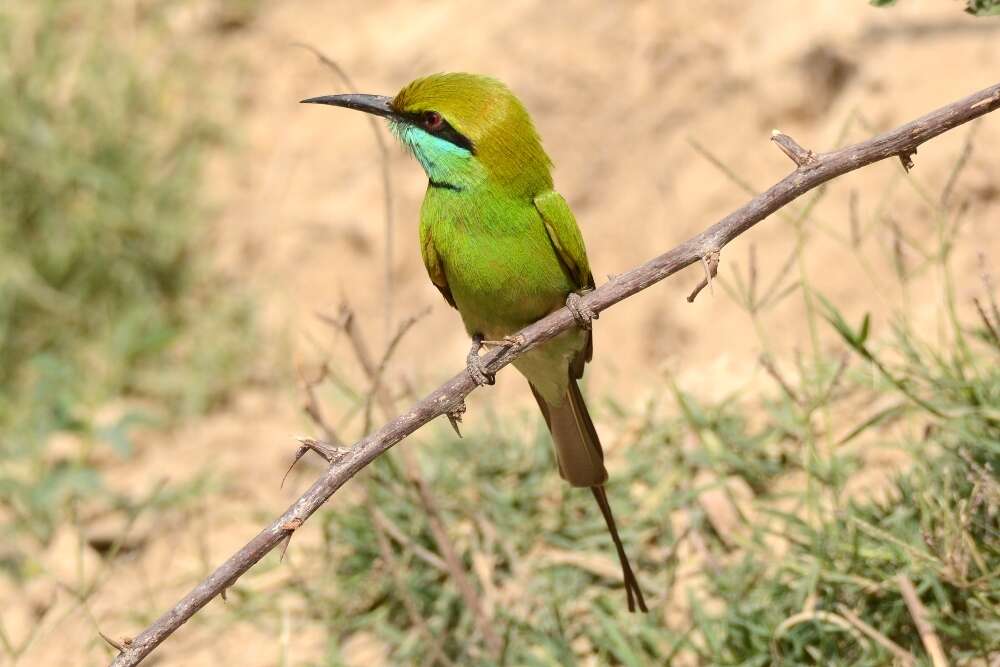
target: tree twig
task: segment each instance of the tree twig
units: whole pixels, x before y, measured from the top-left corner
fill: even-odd
[[[381,510],[376,507],[373,511],[374,521],[390,536],[398,543],[408,549],[413,555],[444,574],[448,574],[448,566],[441,557],[419,544],[409,536]]]
[[[941,207],[946,207],[950,202],[951,195],[961,173],[966,166],[970,159],[973,151],[974,143],[980,122],[972,122],[969,130],[966,135],[959,157],[955,164],[941,193],[939,200]]]
[[[776,381],[787,396],[800,407],[804,405],[802,400],[792,387],[785,379],[774,363],[771,357],[766,353],[760,355],[759,360],[760,364],[771,377]]]
[[[306,378],[304,370],[300,369],[300,383],[305,397],[302,407],[303,412],[319,427],[328,443],[334,446],[341,446],[343,442],[326,419],[323,413],[315,393],[315,388],[325,380],[329,372],[329,366],[323,362],[315,378]]]
[[[430,308],[426,308],[415,315],[409,317],[400,323],[395,334],[389,342],[378,364],[370,374],[371,387],[366,399],[364,415],[364,431],[366,432],[372,427],[372,409],[375,397],[379,395],[387,419],[392,417],[394,411],[392,398],[382,388],[383,379],[387,366],[403,337],[418,321],[430,312]]]
[[[941,643],[933,626],[928,619],[928,612],[920,600],[912,583],[906,575],[901,573],[897,577],[897,584],[916,627],[924,647],[931,659],[933,667],[948,667],[948,663]]]
[[[460,595],[472,614],[476,625],[483,637],[494,659],[498,658],[503,646],[500,636],[496,632],[491,620],[484,609],[478,592],[468,575],[451,542],[443,521],[438,512],[434,510],[434,504],[425,480],[419,476],[414,478],[418,493],[421,497],[423,506],[427,511],[430,528],[436,542],[440,545],[448,545],[442,551],[449,574],[459,588]]]
[[[887,158],[913,154],[918,145],[1000,107],[1000,82],[885,133],[835,151],[816,155],[815,163],[797,168],[770,188],[701,233],[636,268],[618,275],[580,299],[595,312],[600,312],[721,249],[738,236],[801,195],[838,176]],[[136,665],[189,618],[280,543],[289,534],[285,526],[294,520],[305,521],[333,494],[374,459],[435,418],[448,413],[477,387],[464,369],[412,407],[358,443],[331,466],[296,502],[134,639],[113,661],[115,667]],[[523,346],[493,349],[482,359],[488,372],[497,372],[520,356],[576,325],[573,316],[565,306],[519,331]]]
[[[370,392],[374,393],[384,411],[393,412],[393,402],[387,391],[379,384],[374,382],[377,367],[374,362],[365,337],[357,325],[355,313],[348,303],[344,302],[339,307],[337,316],[331,316],[321,313],[316,314],[320,319],[331,326],[344,332],[350,341],[355,357],[370,384]]]
[[[994,346],[1000,349],[1000,335],[989,318],[988,314],[978,298],[974,297],[973,302],[984,325],[987,334]]]
[[[471,610],[476,627],[484,638],[495,657],[502,648],[502,643],[483,611],[479,593],[465,570],[460,557],[446,530],[434,496],[420,471],[418,460],[410,450],[404,449],[398,453],[402,458],[405,476],[417,491],[418,500],[427,517],[433,539],[443,557],[444,568],[457,587],[465,605]],[[355,314],[346,302],[340,306],[338,318],[323,317],[325,321],[343,330],[350,340],[359,364],[371,383],[365,402],[365,430],[370,429],[372,404],[377,397],[386,419],[391,419],[395,411],[394,401],[382,381],[388,363],[404,336],[430,309],[424,310],[400,323],[395,334],[389,342],[378,365],[374,364],[364,336],[357,324]],[[380,523],[378,515],[373,515],[377,527]]]
[[[902,667],[912,667],[917,664],[914,656],[867,623],[845,605],[840,604],[837,608],[843,618],[860,631],[891,653]]]
[[[430,647],[428,664],[439,662],[446,665],[453,665],[452,661],[444,654],[441,644],[445,636],[444,632],[436,638],[427,625],[415,601],[403,574],[403,569],[396,557],[388,538],[382,525],[377,520],[374,524],[377,543],[385,565],[396,586],[411,622],[418,630]]]

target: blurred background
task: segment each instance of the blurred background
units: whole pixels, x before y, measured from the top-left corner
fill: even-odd
[[[299,105],[300,98],[349,91],[391,95],[416,76],[448,69],[492,74],[509,84],[529,108],[556,166],[555,181],[580,220],[598,283],[686,240],[786,174],[791,164],[767,139],[776,127],[817,151],[859,141],[996,82],[1000,66],[1000,18],[969,15],[958,0],[905,0],[886,8],[860,0],[669,3],[449,3],[232,0],[38,0],[0,4],[0,595],[0,664],[103,665],[115,654],[98,632],[118,641],[139,632],[296,498],[323,468],[307,457],[280,483],[303,434],[350,443],[461,368],[468,343],[460,321],[427,280],[417,249],[417,215],[427,179],[416,164],[358,113]],[[912,583],[952,664],[995,665],[1000,658],[1000,485],[1000,337],[995,285],[1000,278],[1000,118],[994,114],[922,146],[911,174],[893,160],[847,175],[811,193],[725,248],[715,290],[684,301],[702,273],[696,266],[601,315],[585,388],[607,451],[613,503],[653,613],[627,615],[613,550],[588,496],[561,483],[524,381],[512,371],[470,398],[461,441],[446,424],[432,424],[361,475],[295,536],[282,560],[273,553],[166,642],[146,663],[182,665],[615,664],[885,664],[927,659],[900,581]]]

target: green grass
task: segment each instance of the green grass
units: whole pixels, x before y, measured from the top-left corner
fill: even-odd
[[[587,494],[568,487],[553,473],[547,441],[541,434],[495,432],[457,442],[442,430],[421,447],[430,482],[469,570],[478,562],[489,563],[490,581],[506,602],[491,609],[506,649],[499,665],[566,664],[597,654],[599,664],[661,665],[682,654],[695,664],[754,665],[782,664],[885,665],[893,656],[844,621],[844,608],[917,657],[926,655],[895,580],[902,573],[914,583],[950,656],[959,664],[1000,651],[1000,487],[993,472],[1000,466],[1000,370],[996,350],[981,349],[972,366],[952,357],[936,360],[921,356],[896,369],[908,383],[924,385],[924,395],[944,419],[917,407],[894,418],[914,432],[890,437],[879,421],[866,427],[876,446],[903,450],[913,462],[886,487],[886,499],[846,499],[843,489],[851,474],[864,466],[864,449],[803,453],[805,439],[786,397],[706,406],[679,392],[684,420],[652,417],[629,448],[609,490],[648,596],[657,601],[650,616],[629,616],[617,579],[550,556],[563,550],[616,568],[602,523]],[[360,630],[373,631],[393,650],[393,661],[408,664],[428,659],[429,637],[442,637],[444,650],[456,664],[493,664],[455,587],[446,574],[415,555],[412,545],[395,544],[397,559],[405,564],[403,591],[386,571],[375,528],[364,508],[340,507],[323,512],[327,566],[302,585],[312,600],[311,613],[342,638]],[[755,491],[752,502],[740,508],[753,514],[735,544],[717,533],[696,499],[703,490],[690,483],[705,471],[720,481],[739,476]],[[434,552],[435,544],[410,490],[396,476],[381,468],[365,502],[380,508],[424,549]],[[908,398],[889,382],[872,389],[869,375],[851,370],[843,381],[842,401]],[[698,540],[701,550],[697,574],[679,579],[678,543]],[[413,597],[431,632],[425,636],[411,625],[403,595]],[[811,481],[790,490],[778,480],[798,472]],[[676,617],[664,616],[664,601],[687,601]],[[742,414],[764,410],[768,420],[752,428]],[[693,431],[705,447],[684,448],[684,433]],[[842,436],[872,415],[864,414],[836,430]],[[682,536],[671,519],[685,515],[691,526]],[[652,411],[657,416],[674,410],[667,403]],[[335,647],[327,664],[340,664]]]
[[[199,187],[201,158],[222,139],[218,130],[199,108],[195,67],[152,5],[135,17],[114,2],[41,0],[0,4],[0,387],[0,490],[2,513],[3,568],[17,578],[32,568],[29,555],[63,521],[76,498],[127,506],[136,500],[106,496],[94,454],[124,457],[131,453],[130,431],[139,424],[169,425],[175,417],[200,413],[219,404],[237,380],[252,341],[249,302],[212,273],[204,243],[206,210]],[[69,433],[75,445],[70,451],[51,451],[54,440]]]
[[[441,568],[435,539],[413,489],[396,466],[382,462],[365,473],[363,501],[340,500],[321,512],[323,547],[289,551],[290,583],[261,592],[248,582],[242,591],[241,614],[258,619],[276,617],[289,597],[303,606],[307,620],[331,631],[325,665],[347,664],[342,645],[357,633],[374,634],[395,664],[429,664],[438,646],[446,664],[571,665],[587,660],[615,665],[887,665],[894,661],[887,642],[926,665],[929,659],[901,590],[900,576],[912,583],[952,664],[983,664],[1000,656],[1000,422],[1000,342],[991,330],[1000,328],[1000,310],[986,285],[978,293],[985,317],[967,322],[958,317],[949,262],[961,230],[957,215],[908,179],[936,232],[937,248],[924,248],[921,263],[895,267],[900,287],[933,270],[946,294],[939,325],[926,334],[912,326],[905,301],[879,328],[867,314],[854,324],[814,287],[802,259],[810,234],[821,233],[809,220],[828,192],[823,188],[784,218],[800,239],[786,266],[799,268],[789,285],[785,277],[758,291],[752,278],[737,273],[721,285],[746,312],[768,356],[772,353],[763,313],[787,297],[801,298],[812,344],[793,361],[770,358],[774,388],[763,395],[740,388],[725,400],[707,404],[667,376],[663,391],[639,412],[590,396],[613,434],[631,434],[614,460],[610,495],[653,613],[643,616],[628,614],[612,548],[588,493],[569,487],[554,474],[548,438],[535,416],[480,419],[461,442],[439,424],[404,446],[416,449],[446,525],[503,644],[502,654],[493,656],[451,575]],[[710,511],[706,493],[720,489],[730,500],[738,521],[726,529]],[[864,246],[883,223],[876,216],[845,243]],[[404,537],[396,538],[372,522],[371,508],[378,507]],[[881,484],[863,476],[880,470],[879,457],[895,453]]]
[[[965,12],[977,16],[989,16],[1000,15],[1000,0],[966,0],[965,5]],[[868,0],[874,6],[881,7],[895,5],[898,0]]]

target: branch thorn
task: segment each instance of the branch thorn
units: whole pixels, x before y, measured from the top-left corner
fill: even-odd
[[[279,557],[279,563],[283,563],[284,558],[286,554],[288,547],[290,544],[293,533],[289,533],[281,542],[282,545],[281,550]]]
[[[98,635],[108,644],[120,652],[124,652],[126,649],[132,642],[132,638],[124,638],[122,642],[118,642],[102,632],[98,630]]]
[[[239,579],[241,575],[237,574],[232,577],[223,584],[222,585],[219,594],[224,602],[228,602],[227,591],[233,586],[234,586]]]
[[[463,437],[460,431],[459,425],[462,421],[462,417],[467,410],[466,404],[463,399],[454,407],[447,412],[446,415],[453,429],[459,438]]]
[[[283,488],[283,485],[288,475],[301,458],[310,450],[315,452],[327,461],[331,465],[335,463],[341,458],[348,453],[349,449],[336,447],[331,446],[311,438],[299,438],[300,446],[295,455],[292,462],[283,477],[279,488]]]
[[[702,290],[708,285],[710,293],[714,294],[712,283],[717,273],[720,260],[720,249],[713,249],[706,255],[702,255],[700,259],[705,272],[705,276],[686,299],[690,304]]]

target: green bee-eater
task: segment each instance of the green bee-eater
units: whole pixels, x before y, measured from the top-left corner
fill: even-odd
[[[520,356],[513,364],[527,379],[554,440],[559,472],[570,484],[591,489],[612,536],[621,563],[630,610],[647,608],[616,528],[603,485],[607,480],[602,447],[577,384],[592,354],[591,313],[580,304],[577,293],[595,287],[582,236],[573,214],[563,197],[553,189],[552,164],[522,103],[504,84],[486,76],[448,72],[414,80],[393,97],[355,94],[324,96],[303,101],[359,110],[387,118],[391,130],[420,162],[429,180],[420,215],[420,248],[429,277],[450,305],[456,308],[474,342],[468,358],[470,375],[480,384],[493,382],[485,373],[478,353],[484,340],[500,341],[565,304],[569,306],[582,326]]]

